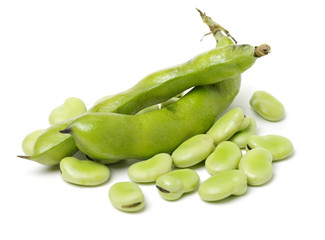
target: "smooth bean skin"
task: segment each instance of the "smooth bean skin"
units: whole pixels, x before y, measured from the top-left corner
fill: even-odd
[[[170,201],[179,199],[184,193],[190,192],[195,190],[199,184],[200,180],[199,176],[194,170],[190,169],[178,169],[180,170],[175,170],[159,177],[156,182],[156,186],[160,195],[163,199],[168,200]]]
[[[248,142],[248,139],[253,135],[255,135],[257,130],[256,123],[255,119],[251,117],[248,117],[249,121],[249,123],[248,127],[234,134],[229,140],[230,141],[234,143],[240,148],[245,148]]]
[[[272,121],[279,121],[284,118],[285,114],[285,109],[283,105],[280,101],[270,94],[264,91],[256,91],[252,96],[249,102],[251,106],[254,110],[256,112],[262,117],[267,120]]]
[[[272,177],[273,173],[272,158],[272,154],[267,150],[263,148],[256,148],[246,152],[246,153],[242,158],[239,163],[238,169],[242,171],[246,174],[247,178],[248,185],[256,186],[261,185],[269,181]]]
[[[23,140],[22,145],[23,152],[28,156],[32,155],[34,151],[34,146],[37,139],[44,131],[44,129],[40,129],[42,130],[37,130],[32,132],[27,135],[26,136]]]
[[[179,168],[184,168],[196,165],[198,163],[206,159],[211,153],[214,149],[215,148],[214,144],[214,140],[209,136],[205,134],[200,134],[192,137],[184,142],[178,147],[176,149],[172,154],[172,157],[174,165]]]
[[[239,147],[235,144],[229,141],[226,141],[219,143],[213,153],[211,153],[208,157],[205,162],[205,166],[208,172],[212,175],[213,175],[221,171],[224,171],[233,169],[237,168],[239,162],[242,157],[242,153]]]
[[[110,171],[108,167],[102,164],[93,161],[87,160],[80,160],[74,157],[66,157],[61,160],[60,165],[61,175],[63,179],[67,182],[79,185],[86,186],[94,186],[99,185],[107,181],[110,175]]]
[[[129,212],[135,212],[139,211],[144,208],[145,204],[145,201],[143,193],[140,187],[136,184],[132,182],[120,182],[113,185],[112,185],[109,191],[109,198],[113,206],[118,209],[122,211]]]
[[[268,135],[261,136],[255,135],[253,135],[250,137],[246,147],[247,151],[248,150],[256,148],[264,148],[270,151],[272,155],[273,159],[273,161],[276,161],[281,160],[289,156],[293,153],[294,149],[292,142],[287,138],[283,136],[272,134]]]
[[[221,142],[227,140],[235,134],[236,132],[241,130],[247,127],[249,123],[249,121],[246,117],[243,111],[239,108],[234,108],[226,113],[217,120],[213,125],[207,132],[206,134],[210,136],[214,139],[214,142],[216,145]]]
[[[67,98],[63,104],[52,110],[49,116],[49,121],[51,125],[53,125],[64,121],[78,116],[81,115],[87,111],[87,109],[84,103],[81,99],[73,97],[69,97],[71,98]]]
[[[232,170],[223,171],[217,173],[206,180],[199,186],[198,193],[202,200],[207,201],[216,201],[224,199],[232,195],[243,195],[247,190],[247,177],[242,171],[235,169]]]
[[[171,171],[172,167],[172,159],[170,155],[166,153],[160,153],[149,159],[144,161],[138,162],[132,165],[128,168],[128,175],[131,180],[138,183],[145,183],[152,182],[156,181],[158,177],[167,173]]]

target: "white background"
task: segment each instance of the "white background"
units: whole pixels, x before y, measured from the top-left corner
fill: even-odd
[[[0,2],[0,24],[1,170],[0,239],[110,239],[114,238],[153,239],[199,238],[204,239],[283,239],[294,238],[324,239],[325,200],[324,195],[324,109],[325,97],[323,84],[324,80],[324,15],[322,1],[311,0],[307,1],[215,1],[86,1],[58,0],[54,1],[34,0],[25,1],[5,0]],[[197,193],[189,194],[174,202],[162,200],[153,184],[141,185],[147,204],[144,210],[135,214],[124,213],[113,208],[108,198],[108,190],[113,183],[128,180],[126,172],[129,161],[111,167],[111,177],[108,183],[94,188],[75,186],[62,181],[57,167],[48,167],[15,157],[22,153],[21,143],[26,134],[37,129],[47,128],[49,112],[71,96],[80,97],[89,108],[99,98],[126,90],[151,72],[186,61],[198,54],[214,47],[214,40],[210,35],[199,41],[208,29],[202,22],[196,10],[196,6],[230,31],[240,44],[258,45],[267,42],[273,49],[269,56],[259,59],[253,67],[243,74],[241,91],[230,107],[242,107],[246,114],[256,118],[259,134],[281,134],[291,139],[295,148],[294,156],[274,164],[274,176],[269,183],[259,187],[250,187],[245,195],[216,203],[202,202]],[[287,115],[283,121],[276,123],[267,122],[256,115],[247,103],[255,90],[266,90],[278,98],[286,107]],[[202,165],[195,168],[203,181],[209,176]]]

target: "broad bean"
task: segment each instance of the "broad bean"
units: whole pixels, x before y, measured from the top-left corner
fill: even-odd
[[[138,162],[132,165],[128,168],[128,175],[129,177],[132,181],[140,183],[153,182],[160,176],[165,174],[171,171],[172,167],[172,159],[170,155],[166,153],[160,153],[149,159],[144,161]]]
[[[243,111],[239,108],[234,108],[226,113],[217,120],[213,125],[207,132],[206,134],[210,136],[214,139],[214,143],[217,144],[223,141],[227,140],[231,137],[237,132],[247,127],[249,123],[249,121],[246,117]]]
[[[230,170],[224,171],[217,173],[206,180],[199,186],[198,193],[202,200],[207,201],[216,201],[224,199],[232,195],[243,195],[247,190],[247,177],[243,172],[239,170],[234,169]]]
[[[70,183],[86,186],[94,186],[99,185],[107,181],[110,175],[110,172],[108,167],[102,164],[93,161],[87,160],[80,160],[74,157],[66,157],[61,160],[60,165],[61,175],[64,180]]]
[[[256,91],[252,96],[249,102],[251,106],[254,110],[256,112],[262,117],[267,120],[272,121],[279,121],[284,118],[285,114],[285,110],[283,105],[280,101],[270,94],[264,91]]]
[[[206,159],[214,149],[215,148],[213,139],[209,136],[205,134],[200,134],[192,137],[184,142],[178,147],[176,149],[172,154],[172,156],[173,162],[176,167],[183,168],[189,167],[194,165]]]
[[[30,133],[23,139],[22,146],[23,152],[28,156],[32,155],[34,151],[34,146],[37,139],[44,131],[44,129],[40,129],[42,130],[37,130]]]
[[[247,178],[248,185],[251,185],[256,186],[261,185],[265,183],[271,179],[273,173],[272,158],[272,154],[267,150],[263,148],[256,148],[249,151],[242,157],[242,158],[239,163],[238,169],[242,171],[246,174]]]
[[[120,182],[113,185],[112,185],[109,191],[109,198],[113,206],[118,209],[122,211],[129,212],[136,212],[144,208],[145,204],[145,201],[143,193],[140,187],[136,184],[132,182]]]
[[[86,112],[88,110],[87,109],[84,103],[81,99],[74,97],[69,97],[71,98],[67,98],[63,104],[64,105],[59,106],[53,110],[51,112],[49,116],[49,121],[51,125],[53,125],[64,121],[78,116]]]
[[[211,175],[213,175],[221,171],[224,171],[233,169],[237,168],[239,162],[242,156],[242,152],[241,151],[237,145],[229,141],[226,141],[219,143],[213,153],[211,153],[208,157],[205,162],[205,166],[208,171]]]
[[[196,189],[199,184],[200,180],[199,176],[194,170],[190,169],[178,169],[180,170],[175,170],[159,177],[156,182],[156,186],[160,195],[160,196],[166,200],[176,200],[180,198],[184,193],[190,192]]]
[[[229,140],[230,141],[234,143],[239,147],[241,148],[245,148],[248,142],[249,137],[256,134],[256,122],[254,118],[248,117],[249,121],[249,123],[248,127],[234,134]]]
[[[264,148],[270,151],[272,155],[273,159],[273,161],[281,160],[289,156],[293,153],[294,148],[292,142],[287,138],[283,136],[273,134],[261,136],[255,135],[253,135],[250,137],[246,147],[247,151],[256,148]]]

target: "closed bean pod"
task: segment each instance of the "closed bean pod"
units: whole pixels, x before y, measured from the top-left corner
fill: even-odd
[[[205,166],[209,173],[213,175],[221,171],[224,171],[233,169],[237,168],[239,162],[242,156],[242,152],[241,151],[237,145],[229,141],[225,141],[220,143],[219,143],[213,153],[211,153],[208,157],[205,162]]]
[[[60,165],[61,175],[64,180],[70,183],[86,186],[94,186],[99,185],[107,181],[110,175],[110,172],[107,166],[93,161],[87,160],[80,160],[74,157],[66,157],[61,160]]]
[[[194,170],[190,169],[178,169],[180,170],[175,170],[159,177],[156,182],[156,186],[161,197],[165,199],[166,200],[176,200],[180,198],[184,193],[190,192],[196,189],[199,184],[200,180],[199,176],[198,175]]]
[[[113,185],[112,185],[109,191],[109,198],[113,206],[118,209],[122,211],[129,212],[135,212],[139,211],[144,208],[145,204],[145,201],[143,193],[140,187],[136,184],[132,182],[120,182]]]
[[[256,122],[254,118],[249,117],[249,125],[244,129],[234,134],[229,140],[230,141],[234,143],[239,147],[241,148],[245,148],[248,142],[248,140],[251,136],[256,134]]]
[[[155,182],[158,177],[167,173],[171,171],[172,167],[172,159],[170,155],[165,153],[160,153],[149,159],[144,161],[138,162],[132,165],[128,168],[128,175],[131,180],[135,182],[141,183],[150,182]]]
[[[32,155],[34,151],[34,146],[37,139],[44,131],[44,129],[40,129],[42,130],[37,130],[30,133],[25,137],[22,143],[22,147],[23,151],[26,155]]]
[[[49,121],[51,125],[53,125],[64,121],[78,116],[86,112],[88,110],[87,109],[84,103],[81,99],[73,97],[69,97],[71,98],[67,98],[63,104],[64,105],[59,106],[53,110],[51,112],[49,116]]]
[[[223,141],[227,140],[231,137],[237,132],[247,127],[249,123],[249,121],[246,117],[243,111],[239,108],[234,108],[226,113],[217,120],[213,125],[207,132],[206,134],[210,136],[214,139],[214,143],[217,144]]]
[[[232,195],[241,195],[247,192],[247,179],[245,174],[241,171],[235,169],[231,170],[224,171],[217,173],[206,180],[201,184],[198,190],[199,195],[203,201],[216,201],[224,199]]]
[[[280,101],[270,94],[264,91],[256,91],[252,96],[249,102],[251,106],[254,110],[256,112],[262,117],[267,120],[272,121],[279,121],[284,118],[285,114],[285,110],[283,105]]]
[[[209,136],[205,134],[200,134],[195,136],[194,136],[182,143],[172,154],[172,156],[173,162],[176,167],[183,168],[192,166],[206,159],[214,149],[215,148],[213,139]]]
[[[272,158],[272,154],[267,150],[263,148],[256,148],[249,151],[242,157],[242,158],[239,163],[238,169],[242,171],[246,174],[247,178],[248,185],[251,185],[256,186],[261,185],[265,183],[271,179],[273,173]]]
[[[283,136],[272,134],[269,135],[266,135],[262,136],[254,135],[250,137],[246,147],[248,151],[249,150],[256,148],[264,148],[270,151],[272,155],[273,159],[273,161],[281,160],[289,156],[293,153],[294,148],[292,142],[287,138]]]

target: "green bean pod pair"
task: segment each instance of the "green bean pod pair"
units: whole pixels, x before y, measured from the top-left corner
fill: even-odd
[[[240,77],[226,80],[216,84],[196,87],[175,103],[169,105],[159,110],[139,115],[128,115],[112,113],[90,113],[78,118],[67,128],[60,132],[68,134],[73,136],[75,142],[79,149],[93,159],[105,163],[113,163],[120,160],[130,158],[143,159],[147,159],[159,153],[170,153],[184,141],[195,135],[206,132],[216,119],[230,104],[239,91],[240,85]]]

